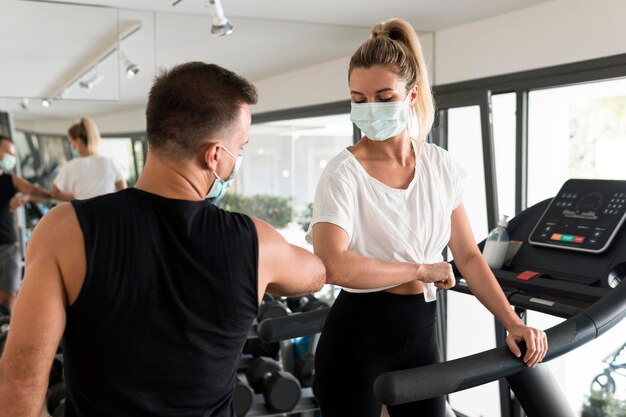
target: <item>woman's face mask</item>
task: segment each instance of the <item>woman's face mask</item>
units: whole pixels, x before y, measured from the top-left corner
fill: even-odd
[[[17,160],[15,156],[5,152],[3,157],[0,161],[0,170],[5,171],[11,171],[16,165]]]
[[[395,102],[365,103],[352,103],[350,116],[351,120],[369,139],[377,141],[383,141],[399,134],[407,126],[407,110],[405,103],[409,95],[404,100]]]
[[[243,155],[236,156],[231,153],[228,149],[221,145],[220,145],[228,155],[235,159],[235,165],[230,175],[224,180],[219,177],[215,171],[212,172],[216,179],[214,181],[206,197],[207,200],[216,205],[222,197],[223,197],[230,187],[242,163],[243,159]]]

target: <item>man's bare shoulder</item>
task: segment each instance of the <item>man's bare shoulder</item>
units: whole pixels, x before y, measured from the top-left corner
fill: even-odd
[[[70,203],[64,203],[55,207],[43,216],[34,229],[30,243],[44,243],[56,245],[60,247],[80,237],[80,229],[75,211]]]

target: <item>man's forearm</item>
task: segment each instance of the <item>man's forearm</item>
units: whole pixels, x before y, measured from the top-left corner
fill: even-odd
[[[38,389],[19,388],[19,384],[10,384],[2,380],[0,383],[0,414],[4,417],[32,417],[47,416],[48,414],[43,405],[44,401],[41,395],[37,395]]]

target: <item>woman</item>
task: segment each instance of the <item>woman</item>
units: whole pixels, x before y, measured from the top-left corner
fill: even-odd
[[[343,287],[327,319],[316,353],[316,386],[324,417],[345,416],[380,417],[381,405],[373,396],[373,381],[383,372],[439,362],[436,329],[436,289],[448,289],[455,284],[451,265],[442,261],[442,252],[447,245],[473,293],[508,330],[507,344],[514,355],[521,356],[516,342],[525,341],[529,348],[523,360],[530,367],[536,366],[546,354],[547,342],[544,332],[526,326],[515,314],[477,247],[462,202],[462,184],[465,174],[445,150],[424,141],[433,121],[434,109],[424,61],[417,35],[408,23],[398,18],[373,26],[369,39],[360,46],[351,58],[348,77],[352,104],[351,119],[365,135],[359,142],[337,155],[326,167],[318,184],[308,238],[327,268],[327,282]],[[390,416],[444,416],[445,400],[441,397],[389,408]]]
[[[72,125],[68,131],[68,138],[73,151],[78,156],[63,165],[54,181],[51,192],[53,199],[68,201],[75,199],[86,199],[100,195],[114,192],[126,188],[126,183],[123,172],[117,163],[111,158],[98,155],[100,139],[99,131],[94,121],[88,117],[82,117],[79,123]]]

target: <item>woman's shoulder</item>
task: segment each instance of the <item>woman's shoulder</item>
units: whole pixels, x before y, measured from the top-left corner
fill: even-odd
[[[327,163],[322,173],[322,176],[336,176],[340,177],[349,176],[348,173],[353,171],[354,165],[356,161],[355,157],[351,153],[347,148],[345,148],[336,155],[329,161]]]

